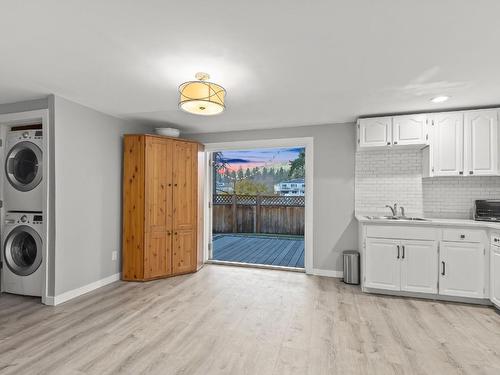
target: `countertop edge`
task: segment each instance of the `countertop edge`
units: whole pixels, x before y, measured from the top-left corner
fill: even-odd
[[[482,221],[478,221],[463,219],[453,219],[431,218],[425,218],[429,221],[420,221],[386,220],[368,219],[365,217],[366,215],[356,214],[355,217],[357,221],[363,224],[371,224],[417,226],[452,226],[473,227],[478,228],[491,229],[500,231],[500,223],[495,223]]]

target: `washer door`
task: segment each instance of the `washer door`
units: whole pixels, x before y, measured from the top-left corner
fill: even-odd
[[[23,141],[16,144],[9,152],[6,159],[5,169],[7,178],[11,185],[17,190],[25,192],[33,189],[42,181],[42,171],[41,167],[42,157],[42,151],[38,146],[31,142],[27,141]]]
[[[5,241],[4,250],[4,255],[5,263],[12,272],[20,276],[27,276],[33,273],[40,267],[42,260],[42,241],[40,236],[32,227],[21,225],[14,228],[8,235]]]

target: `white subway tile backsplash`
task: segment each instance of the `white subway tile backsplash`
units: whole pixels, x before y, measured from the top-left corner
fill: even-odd
[[[443,218],[471,218],[474,200],[479,199],[500,199],[500,177],[489,177],[467,176],[422,178],[422,154],[420,150],[378,150],[360,152],[356,153],[355,188],[355,208],[357,213],[389,214],[389,210],[384,205],[397,203],[406,208],[407,215]]]
[[[397,202],[400,206],[404,206],[408,215],[418,216],[423,214],[422,191],[422,156],[420,150],[379,150],[375,151],[365,151],[356,153],[355,190],[355,202],[356,212],[367,212],[379,214],[386,214],[390,211],[385,207],[386,203],[391,205]]]
[[[468,219],[472,218],[473,212],[474,200],[479,199],[500,199],[500,177],[458,177],[441,177],[425,178],[422,180],[423,190],[423,200],[424,214],[429,217],[444,218],[459,218]]]

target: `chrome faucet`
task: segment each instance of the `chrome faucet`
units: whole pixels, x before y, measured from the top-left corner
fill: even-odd
[[[405,209],[402,205],[401,207],[400,205],[401,217],[405,217]]]
[[[384,206],[388,208],[391,210],[393,218],[394,217],[398,216],[397,215],[397,203],[395,203],[393,207],[389,205]]]

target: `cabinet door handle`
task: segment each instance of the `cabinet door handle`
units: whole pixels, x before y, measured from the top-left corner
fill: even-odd
[[[463,171],[459,171],[459,175],[463,175],[465,173]]]
[[[391,142],[387,142],[387,145],[391,145]]]
[[[397,259],[400,259],[400,247],[401,246],[397,245]]]
[[[465,235],[463,234],[461,234],[460,237],[461,239],[465,239]]]
[[[444,276],[445,274],[446,268],[445,263],[444,261],[440,262],[442,263],[442,270],[441,275]]]
[[[393,144],[396,145],[399,143],[396,141],[394,141]]]
[[[473,171],[469,171],[469,173],[471,176],[474,172]]]
[[[405,247],[406,246],[402,245],[402,259],[405,259]]]
[[[177,235],[179,233],[175,232],[174,231],[174,235]]]

